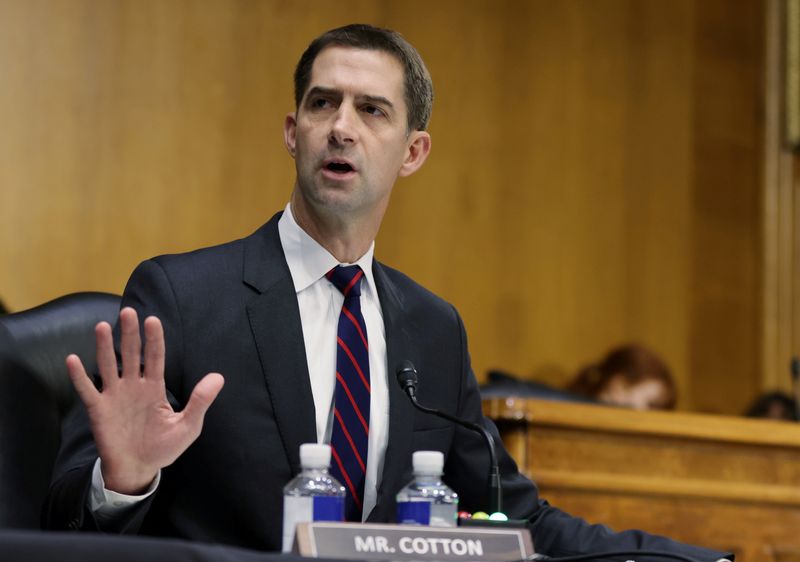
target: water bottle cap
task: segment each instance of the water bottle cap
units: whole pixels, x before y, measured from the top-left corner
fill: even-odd
[[[412,460],[413,469],[414,473],[422,474],[437,475],[442,474],[444,461],[443,453],[436,451],[417,451],[413,453]]]
[[[328,468],[330,464],[331,450],[329,445],[325,444],[310,443],[300,444],[300,460],[302,468]]]

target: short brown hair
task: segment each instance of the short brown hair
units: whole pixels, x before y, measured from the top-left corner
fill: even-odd
[[[330,46],[338,46],[383,51],[392,55],[400,62],[404,69],[405,100],[408,112],[407,127],[409,131],[426,129],[432,112],[433,94],[432,80],[421,57],[414,47],[397,32],[364,24],[352,24],[331,30],[314,39],[303,53],[297,65],[294,75],[295,101],[298,110],[310,82],[312,66],[314,61],[321,51]]]

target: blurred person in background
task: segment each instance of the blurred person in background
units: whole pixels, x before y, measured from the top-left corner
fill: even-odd
[[[745,416],[749,417],[771,419],[776,420],[797,421],[797,409],[795,400],[786,393],[779,391],[773,391],[763,394],[754,400],[746,411]]]
[[[676,386],[668,366],[660,357],[645,347],[637,344],[630,344],[612,349],[601,361],[584,367],[566,387],[568,392],[593,399],[603,403],[640,410],[671,410],[675,408],[677,397]]]

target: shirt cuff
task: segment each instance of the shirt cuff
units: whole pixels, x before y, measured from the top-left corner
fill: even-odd
[[[143,495],[130,495],[122,494],[106,489],[101,470],[101,461],[99,457],[95,463],[92,474],[92,480],[91,491],[89,495],[89,509],[96,515],[103,519],[109,519],[122,514],[127,508],[135,505],[144,500],[154,493],[160,482],[161,471],[160,470],[153,481]]]

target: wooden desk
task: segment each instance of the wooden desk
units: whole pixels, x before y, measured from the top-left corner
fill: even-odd
[[[686,542],[735,552],[741,562],[780,562],[781,553],[800,553],[800,425],[792,423],[674,412],[640,412],[601,406],[518,398],[487,398],[483,403],[485,414],[497,423],[506,446],[523,471],[538,483],[543,497],[569,513],[619,529],[638,528]]]

